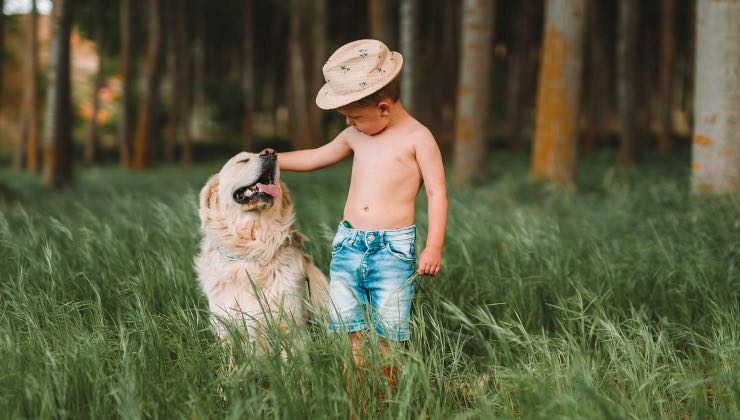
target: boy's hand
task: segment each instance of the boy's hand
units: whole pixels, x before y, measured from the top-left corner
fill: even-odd
[[[420,275],[436,276],[439,272],[441,267],[441,249],[432,247],[426,247],[423,251],[419,259],[419,263],[417,273]]]

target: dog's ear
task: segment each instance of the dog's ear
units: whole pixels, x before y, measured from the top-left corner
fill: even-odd
[[[201,221],[201,229],[203,229],[208,221],[212,210],[217,210],[219,206],[218,190],[219,184],[219,174],[214,174],[202,189],[200,193],[200,199],[199,214]]]

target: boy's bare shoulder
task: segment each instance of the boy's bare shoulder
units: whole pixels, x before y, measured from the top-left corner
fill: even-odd
[[[413,142],[416,147],[421,147],[428,146],[432,144],[436,144],[436,141],[433,135],[429,129],[417,120],[414,120],[410,125],[408,135]]]

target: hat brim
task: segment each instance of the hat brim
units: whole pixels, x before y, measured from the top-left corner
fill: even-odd
[[[316,96],[316,103],[319,108],[327,110],[331,109],[335,109],[349,104],[372,94],[376,92],[392,81],[400,72],[403,62],[403,58],[401,54],[397,52],[393,52],[395,56],[395,60],[396,66],[389,72],[374,86],[363,89],[359,91],[348,94],[342,95],[335,94],[328,84],[324,84]]]

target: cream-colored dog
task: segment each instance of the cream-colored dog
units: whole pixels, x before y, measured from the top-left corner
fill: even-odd
[[[195,265],[201,287],[208,299],[210,310],[215,315],[213,324],[223,340],[229,336],[225,323],[231,322],[235,328],[246,328],[250,341],[261,341],[260,332],[267,319],[275,321],[283,329],[292,324],[304,326],[307,318],[306,279],[312,306],[325,309],[328,301],[328,285],[324,275],[300,249],[304,236],[295,230],[293,208],[286,185],[279,181],[279,170],[275,153],[269,149],[258,154],[243,152],[230,159],[217,174],[211,177],[201,191],[199,213],[203,235]]]

